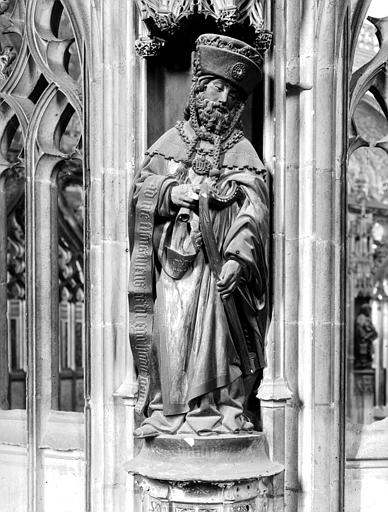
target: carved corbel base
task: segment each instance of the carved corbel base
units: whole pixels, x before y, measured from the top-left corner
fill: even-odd
[[[219,435],[211,437],[195,436],[162,436],[144,441],[139,453],[128,465],[127,470],[135,476],[135,510],[142,512],[262,512],[272,510],[275,499],[273,489],[273,478],[284,470],[280,464],[271,462],[268,457],[265,435],[261,433],[239,435]]]

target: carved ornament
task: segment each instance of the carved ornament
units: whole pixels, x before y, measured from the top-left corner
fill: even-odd
[[[148,30],[148,41],[140,39],[136,42],[135,47],[137,54],[141,57],[150,57],[158,55],[163,45],[157,42],[157,36],[167,40],[181,28],[182,21],[194,15],[201,15],[215,20],[221,33],[227,33],[237,25],[248,24],[254,28],[255,37],[252,43],[262,54],[270,47],[272,39],[272,33],[264,29],[263,14],[263,0],[244,2],[240,0],[231,0],[227,2],[223,0],[199,0],[195,2],[184,0],[136,0],[142,19]]]
[[[235,25],[238,21],[238,17],[239,15],[237,7],[232,7],[232,8],[220,10],[220,13],[218,18],[217,23],[222,31],[226,31]]]
[[[176,17],[171,13],[165,15],[163,14],[155,13],[154,18],[153,18],[156,26],[163,32],[165,32],[168,34],[174,34],[178,28],[179,25]]]
[[[136,52],[139,57],[153,57],[159,55],[161,49],[164,45],[164,41],[162,39],[154,37],[145,36],[136,40],[135,44],[135,48]]]
[[[250,506],[252,505],[246,504],[238,504],[233,507],[233,512],[254,512],[255,510],[256,509]]]
[[[0,80],[4,80],[9,76],[11,63],[15,60],[16,56],[16,52],[12,46],[6,46],[0,55]]]

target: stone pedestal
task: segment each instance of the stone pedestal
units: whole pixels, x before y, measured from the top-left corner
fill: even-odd
[[[135,510],[141,512],[269,512],[273,503],[273,477],[283,471],[283,467],[279,464],[271,462],[268,457],[265,436],[261,433],[238,435],[220,435],[207,437],[199,436],[162,436],[144,441],[137,457],[128,463],[127,470],[135,476]]]
[[[374,369],[355,369],[354,374],[355,390],[354,390],[356,409],[357,423],[364,424],[369,424],[373,422],[375,393],[375,373]]]

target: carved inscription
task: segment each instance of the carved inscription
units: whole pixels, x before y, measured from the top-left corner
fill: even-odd
[[[162,512],[161,504],[155,501],[151,501],[151,512]]]
[[[255,512],[255,508],[248,504],[240,504],[233,506],[233,512]]]
[[[158,189],[155,181],[148,180],[143,186],[136,207],[135,242],[131,263],[129,294],[130,334],[131,344],[139,374],[139,391],[136,409],[139,413],[143,411],[147,401],[149,386],[150,363],[149,356],[151,346],[153,317],[152,276],[152,269],[153,247],[152,241],[154,216],[158,194]]]

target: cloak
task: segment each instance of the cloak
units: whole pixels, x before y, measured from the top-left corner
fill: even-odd
[[[232,347],[227,321],[221,299],[216,288],[216,278],[212,275],[204,248],[193,254],[189,234],[198,229],[197,215],[195,211],[189,213],[184,225],[180,221],[180,212],[170,203],[171,186],[183,183],[201,184],[205,177],[197,174],[181,165],[187,158],[187,141],[195,135],[189,123],[184,124],[186,142],[175,127],[165,133],[146,153],[145,162],[135,177],[130,202],[131,207],[129,229],[132,255],[129,288],[130,339],[139,375],[140,390],[137,411],[143,411],[149,400],[160,389],[162,394],[163,411],[166,416],[184,413],[189,410],[191,402],[210,391],[227,386],[241,375],[238,357]],[[267,187],[264,181],[265,169],[251,144],[246,138],[242,138],[232,147],[221,154],[218,187],[220,194],[227,195],[236,183],[243,192],[243,198],[224,208],[211,210],[213,230],[222,260],[235,259],[242,264],[245,273],[234,296],[251,357],[255,359],[257,369],[265,366],[264,345],[268,316],[268,274],[266,256],[266,243],[268,239],[268,202]],[[192,260],[179,279],[173,277],[169,271],[167,251],[175,244],[179,233],[180,248],[190,248]],[[202,140],[197,150],[210,152],[211,146]]]

